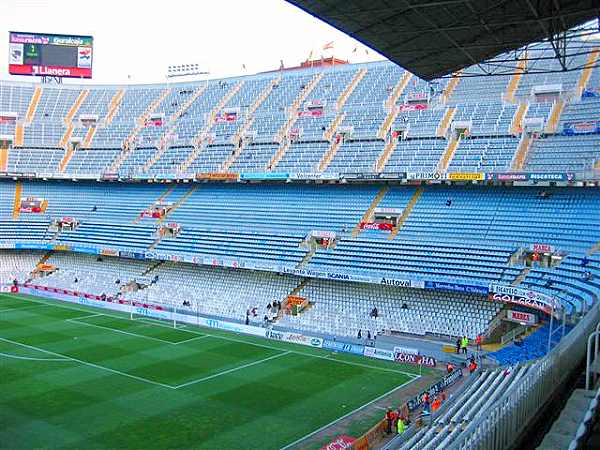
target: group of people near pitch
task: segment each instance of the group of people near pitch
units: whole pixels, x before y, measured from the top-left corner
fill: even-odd
[[[469,341],[468,336],[461,337],[457,338],[456,345],[456,355],[461,353],[466,355],[468,351]],[[478,334],[475,340],[477,351],[481,351],[483,338],[481,334]]]
[[[395,432],[398,434],[403,434],[411,422],[408,408],[406,406],[399,408],[395,412],[392,408],[388,408],[385,415],[386,425],[386,433],[389,435]],[[439,394],[432,399],[430,393],[427,391],[423,394],[421,399],[422,403],[422,417],[433,413],[438,410],[446,399],[446,393],[442,390]],[[419,426],[420,417],[417,421],[417,426]]]
[[[387,409],[385,416],[386,426],[386,433],[389,435],[393,433],[403,434],[411,422],[408,408],[406,406],[398,408],[395,412],[391,407]],[[438,410],[446,399],[446,393],[442,390],[439,394],[432,399],[430,393],[426,391],[422,395],[421,399],[422,411],[420,417],[427,416]],[[467,355],[468,351],[469,341],[468,337],[464,336],[458,338],[456,344],[456,354],[462,353]],[[477,370],[478,366],[474,353],[468,359],[466,366],[471,375]],[[481,352],[483,336],[478,335],[475,340],[477,350]],[[446,370],[448,374],[452,373],[456,368],[452,362],[448,362],[446,366]]]

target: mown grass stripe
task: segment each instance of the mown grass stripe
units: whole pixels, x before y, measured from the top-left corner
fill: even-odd
[[[32,350],[36,350],[51,355],[65,358],[71,361],[87,366],[106,371],[140,381],[170,389],[174,389],[174,387],[169,385],[158,382],[117,370],[86,361],[81,360],[67,355],[22,343],[20,342],[14,341],[0,337],[0,341],[24,347]]]
[[[294,350],[290,350],[292,353],[315,358],[328,360],[333,362],[387,372],[401,374],[418,379],[421,376],[413,372],[408,372],[396,369],[352,361],[348,361],[335,358],[333,354],[324,355],[320,355]],[[191,330],[190,328],[181,330],[182,331],[200,336],[209,336],[213,338],[233,342],[259,347],[274,350],[284,350],[280,347],[274,346],[226,336]],[[88,312],[89,310],[78,308],[60,304],[49,304],[41,301],[25,298],[24,300],[48,305],[66,309]],[[171,325],[164,324],[158,320],[143,317],[138,320],[147,322],[157,326],[173,329]],[[108,314],[102,313],[102,315],[123,320],[125,316],[119,316],[112,314]]]

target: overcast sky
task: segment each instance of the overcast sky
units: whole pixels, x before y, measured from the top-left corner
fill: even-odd
[[[94,37],[93,83],[132,83],[163,82],[168,64],[198,63],[215,78],[260,72],[279,68],[281,59],[287,68],[307,59],[312,49],[313,57],[332,56],[331,50],[322,51],[324,44],[334,41],[333,55],[356,63],[383,59],[380,55],[326,24],[282,0],[34,0],[0,0],[0,28],[4,33],[0,38],[0,79],[29,79],[25,77],[14,78],[8,75],[8,31],[90,35]]]

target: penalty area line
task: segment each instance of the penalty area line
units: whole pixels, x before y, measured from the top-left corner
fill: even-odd
[[[12,359],[22,360],[33,361],[56,362],[69,362],[69,359],[65,358],[42,358],[28,357],[9,354],[1,352],[0,353],[0,357],[4,357]]]
[[[237,371],[270,361],[292,353],[291,351],[286,351],[281,353],[255,361],[235,367],[195,380],[190,381],[176,386],[173,388],[177,389],[196,384],[200,383]]]
[[[74,319],[66,319],[65,321],[76,324],[88,326],[106,330],[134,337],[143,338],[169,344],[176,344],[174,342],[154,337],[125,331],[114,328],[90,323],[79,320],[82,318],[76,318]],[[89,317],[102,316],[102,314],[98,314],[93,316],[87,316]]]
[[[45,353],[53,356],[65,358],[65,359],[90,367],[98,369],[140,381],[157,386],[159,386],[170,389],[175,389],[175,387],[165,384],[157,382],[141,377],[127,373],[89,362],[81,360],[59,353],[26,344],[8,339],[0,337],[0,341]]]

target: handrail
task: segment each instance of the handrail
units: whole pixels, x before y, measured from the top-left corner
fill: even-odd
[[[498,401],[485,414],[478,417],[465,428],[460,436],[449,446],[447,450],[458,450],[476,448],[483,448],[491,450],[499,450],[511,447],[519,437],[525,428],[544,406],[559,385],[563,383],[585,354],[585,346],[588,334],[598,325],[600,318],[600,304],[596,303],[582,319],[577,327],[560,341],[552,351],[532,365],[527,373],[520,382],[508,389]],[[598,335],[594,333],[594,337],[598,340]]]

